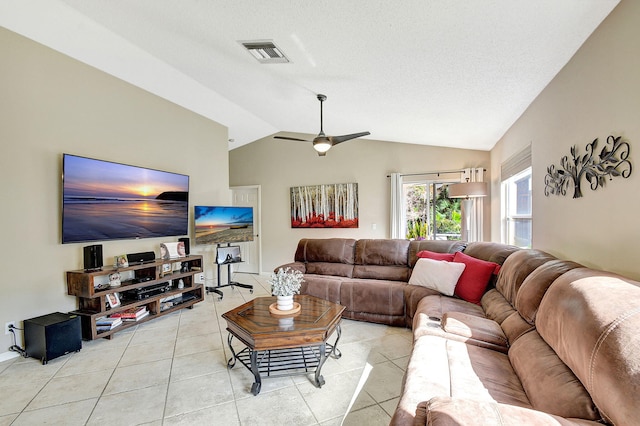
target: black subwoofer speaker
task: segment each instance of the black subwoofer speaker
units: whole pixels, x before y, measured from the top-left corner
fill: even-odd
[[[41,360],[42,364],[46,364],[50,360],[72,352],[76,352],[80,351],[82,347],[81,332],[81,321],[80,316],[58,312],[30,319],[24,321],[24,329],[25,349],[28,356]]]
[[[185,254],[188,255],[190,254],[190,239],[186,237],[185,237],[177,239],[179,242],[183,242],[184,244],[185,250]]]
[[[92,245],[84,247],[84,269],[87,271],[95,270],[99,270],[103,265],[103,258],[102,245]]]

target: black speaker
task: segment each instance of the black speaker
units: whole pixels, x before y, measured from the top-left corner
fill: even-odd
[[[155,260],[155,252],[149,251],[150,252],[144,252],[126,254],[129,265],[141,263],[151,262]]]
[[[102,245],[93,245],[89,246],[84,246],[84,268],[86,271],[97,270],[101,269],[103,265],[103,258]]]
[[[24,329],[25,349],[28,356],[39,359],[45,364],[50,360],[71,352],[76,352],[80,351],[82,347],[81,332],[81,321],[80,316],[58,312],[30,319],[24,321]]]
[[[179,242],[183,242],[184,244],[185,250],[185,254],[188,256],[190,253],[190,239],[186,237],[185,237],[177,239]]]

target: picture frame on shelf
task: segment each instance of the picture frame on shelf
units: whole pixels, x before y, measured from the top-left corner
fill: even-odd
[[[160,244],[160,248],[161,258],[165,260],[181,258],[186,256],[186,252],[184,242],[168,242]]]
[[[129,266],[128,261],[127,255],[125,254],[121,255],[115,256],[115,266],[118,268],[122,268],[127,267]]]
[[[110,308],[114,308],[120,306],[121,302],[118,293],[110,293],[106,295],[107,302]]]
[[[161,269],[161,276],[163,277],[166,275],[172,274],[173,270],[172,267],[172,263],[163,263]]]

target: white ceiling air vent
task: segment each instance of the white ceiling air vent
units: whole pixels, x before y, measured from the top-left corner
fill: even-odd
[[[288,63],[289,61],[282,51],[271,41],[249,41],[247,42],[240,42],[249,52],[254,57],[261,63]]]

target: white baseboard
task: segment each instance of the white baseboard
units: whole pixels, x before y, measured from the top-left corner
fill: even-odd
[[[20,356],[19,353],[10,351],[5,352],[1,353],[0,354],[0,362],[8,361],[9,360]]]

